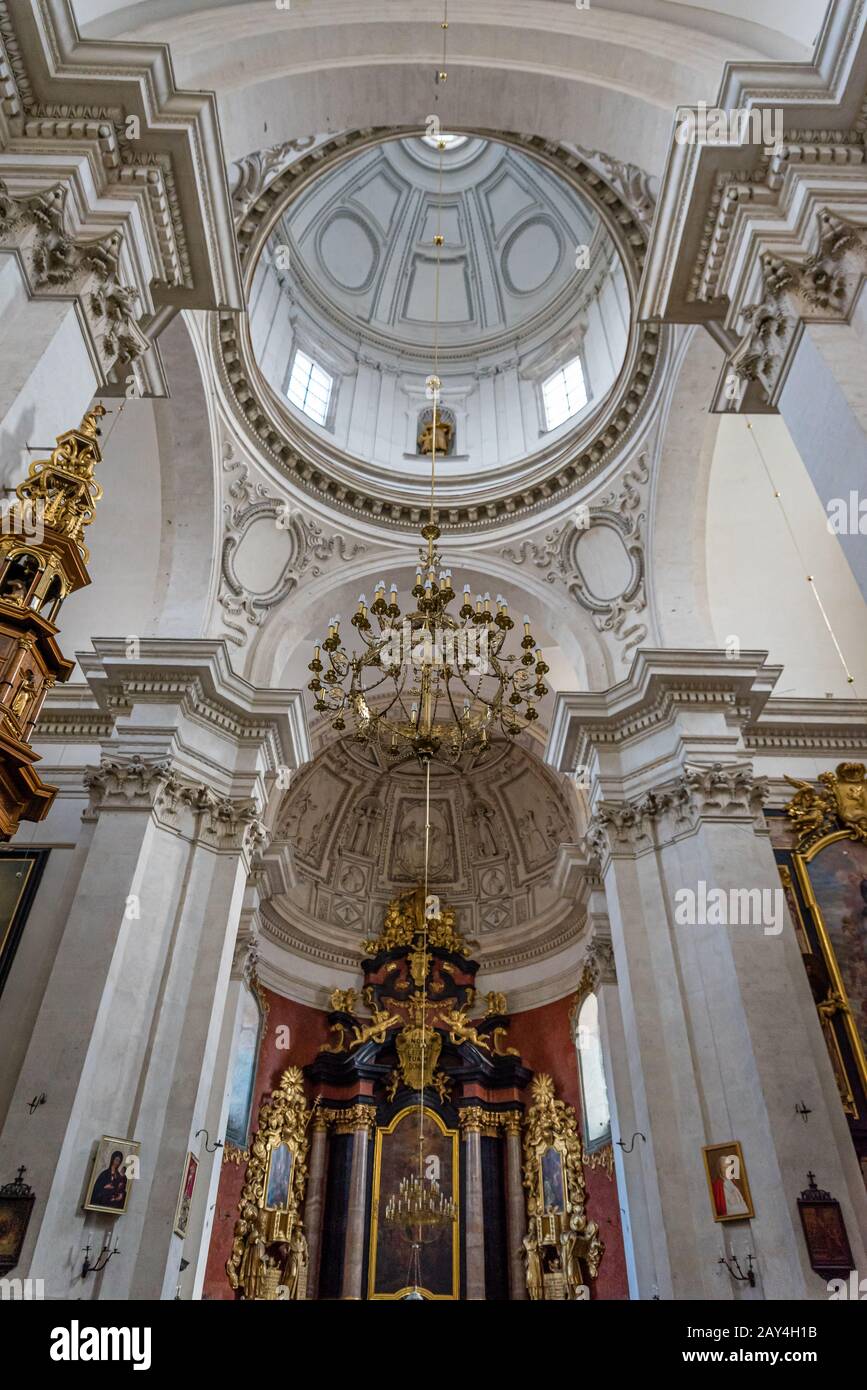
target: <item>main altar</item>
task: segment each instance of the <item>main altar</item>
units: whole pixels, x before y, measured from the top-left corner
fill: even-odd
[[[510,1019],[504,994],[477,995],[478,963],[458,929],[453,910],[418,888],[390,902],[379,937],[363,942],[362,988],[333,991],[327,1021],[331,1037],[307,1068],[289,1068],[262,1105],[251,1145],[228,1277],[243,1299],[589,1299],[604,1251],[597,1224],[588,1216],[583,1147],[575,1111],[556,1096],[550,1076],[531,1072],[509,1041]]]

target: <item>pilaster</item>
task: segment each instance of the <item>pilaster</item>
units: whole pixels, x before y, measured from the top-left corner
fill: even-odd
[[[841,1199],[853,1247],[863,1248],[864,1188],[827,1061],[821,1057],[819,1030],[761,811],[766,791],[741,737],[744,724],[756,721],[778,675],[762,653],[745,653],[731,662],[724,653],[640,651],[626,680],[603,694],[559,695],[547,757],[563,772],[578,764],[590,769],[592,814],[586,842],[599,861],[610,920],[624,1038],[616,1046],[615,1085],[627,1058],[632,1122],[641,1135],[626,1162],[639,1164],[660,1296],[726,1299],[736,1294],[720,1260],[723,1230],[713,1219],[702,1155],[702,1146],[736,1139],[742,1145],[757,1217],[742,1229],[758,1267],[760,1297],[797,1299],[826,1297],[825,1283],[810,1269],[795,1202],[808,1168],[826,1173],[825,1185]],[[721,921],[699,906],[713,888],[731,905]],[[798,1126],[798,1095],[815,1110],[816,1124]]]
[[[173,1298],[182,1246],[172,1231],[175,1202],[187,1151],[199,1152],[198,1130],[208,1127],[235,943],[247,880],[268,842],[267,805],[277,768],[303,762],[308,752],[298,692],[256,690],[232,674],[222,642],[142,642],[135,660],[126,656],[124,642],[106,639],[81,660],[98,703],[111,717],[113,732],[102,744],[100,763],[86,772],[88,839],[83,866],[0,1144],[5,1161],[18,1152],[33,1175],[37,1202],[22,1263],[39,1270],[52,1297]],[[104,1134],[141,1141],[141,1170],[123,1217],[123,1249],[100,1275],[81,1282],[79,1250],[101,1245],[104,1218],[81,1212],[82,1192],[95,1140]],[[35,1127],[19,1120],[34,1089],[51,1093]],[[72,1252],[58,1263],[57,1250]]]

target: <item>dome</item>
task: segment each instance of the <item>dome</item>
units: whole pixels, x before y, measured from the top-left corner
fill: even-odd
[[[630,299],[623,263],[599,211],[575,184],[522,148],[479,136],[448,137],[442,154],[433,136],[420,135],[376,142],[326,169],[290,200],[274,223],[252,285],[250,329],[253,354],[284,415],[287,431],[312,449],[331,452],[371,483],[424,485],[430,471],[430,400],[426,382],[437,360],[445,434],[437,442],[442,488],[459,492],[468,480],[500,486],[508,466],[524,469],[581,430],[591,428],[621,371],[630,331]],[[433,239],[443,236],[439,258]]]

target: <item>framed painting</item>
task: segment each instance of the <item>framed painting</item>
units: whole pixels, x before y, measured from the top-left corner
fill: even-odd
[[[752,1219],[755,1214],[746,1170],[740,1145],[736,1140],[721,1144],[706,1146],[702,1149],[714,1221],[721,1222]]]
[[[265,1015],[259,994],[255,987],[243,990],[240,1019],[231,1074],[226,1135],[226,1142],[242,1150],[247,1150],[253,1107],[253,1095]]]
[[[198,1167],[198,1159],[192,1152],[188,1152],[176,1209],[173,1231],[182,1238],[187,1234],[192,1199],[195,1186]]]
[[[815,925],[823,958],[838,1006],[837,1011],[856,1064],[862,1087],[867,1089],[867,929],[867,843],[853,840],[845,831],[821,839],[804,853],[794,855],[796,872]]]
[[[294,1155],[293,1151],[287,1143],[281,1141],[269,1150],[265,1182],[265,1196],[264,1207],[268,1210],[281,1212],[287,1210],[289,1203]]]
[[[114,1215],[122,1214],[126,1210],[134,1181],[138,1175],[140,1147],[139,1141],[103,1136],[97,1144],[88,1184],[84,1206],[85,1210]]]
[[[46,849],[11,850],[3,848],[0,852],[0,994],[3,989],[10,970],[50,851]]]
[[[36,1197],[30,1186],[23,1181],[23,1173],[27,1170],[21,1167],[14,1181],[0,1187],[0,1278],[18,1265]]]
[[[408,1107],[400,1111],[387,1126],[377,1128],[375,1138],[372,1204],[368,1269],[368,1298],[374,1300],[399,1300],[407,1297],[412,1289],[409,1273],[414,1231],[384,1219],[390,1195],[398,1192],[405,1177],[418,1171],[420,1117],[418,1107]],[[435,1111],[425,1107],[422,1133],[425,1179],[437,1182],[444,1196],[453,1200],[457,1218],[443,1226],[427,1228],[419,1256],[420,1272],[419,1288],[423,1298],[431,1300],[457,1300],[460,1295],[460,1244],[458,1131],[449,1129]]]
[[[811,1265],[814,1270],[826,1277],[846,1274],[853,1270],[855,1266],[840,1204],[826,1191],[819,1189],[815,1181],[814,1174],[809,1173],[809,1186],[800,1194],[798,1206]]]
[[[541,1211],[546,1212],[565,1212],[567,1208],[567,1194],[564,1155],[558,1147],[550,1144],[538,1157],[539,1172],[539,1187],[541,1198]]]

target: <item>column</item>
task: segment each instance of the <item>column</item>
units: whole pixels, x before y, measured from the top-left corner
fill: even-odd
[[[863,1265],[867,1202],[828,1060],[820,1055],[817,1020],[795,938],[787,920],[762,808],[767,789],[756,778],[741,736],[742,724],[757,716],[779,673],[757,652],[728,661],[724,653],[644,651],[639,652],[628,678],[608,692],[558,696],[548,756],[562,770],[582,764],[591,768],[593,818],[587,839],[599,858],[609,913],[635,1117],[643,1181],[650,1238],[658,1254],[660,1298],[730,1299],[741,1296],[719,1258],[733,1249],[741,1261],[752,1252],[758,1277],[757,1297],[792,1300],[826,1298],[826,1281],[810,1268],[796,1203],[811,1168],[841,1203],[857,1267]],[[714,1221],[701,1148],[731,1140],[741,1143],[755,1207],[755,1220],[724,1228]],[[711,889],[719,889],[726,904],[741,904],[745,891],[769,906],[755,913],[728,907],[722,923],[699,906]],[[797,1125],[799,1096],[813,1112],[810,1125]]]
[[[124,639],[99,639],[81,662],[99,704],[118,716],[114,731],[103,747],[101,763],[87,774],[89,835],[77,887],[0,1142],[0,1166],[20,1153],[38,1197],[21,1265],[45,1280],[49,1298],[173,1299],[183,1247],[173,1220],[187,1151],[199,1149],[195,1133],[206,1125],[245,884],[268,833],[261,819],[275,768],[307,756],[303,720],[290,727],[290,709],[301,697],[289,692],[259,692],[232,674],[223,642],[142,640],[139,658],[127,658]],[[139,1141],[141,1167],[121,1222],[107,1228],[107,1217],[81,1210],[95,1145],[102,1135]],[[81,1278],[82,1249],[97,1253],[109,1228],[120,1248],[101,1274]],[[25,1101],[44,1090],[50,1096],[33,1125]]]
[[[308,1269],[307,1298],[314,1301],[318,1296],[319,1274],[321,1251],[322,1224],[327,1170],[328,1142],[328,1123],[325,1117],[316,1112],[312,1122],[307,1191],[304,1210],[304,1219],[308,1248]]]
[[[347,1224],[341,1296],[342,1300],[362,1300],[365,1296],[362,1284],[367,1224],[366,1219],[370,1136],[375,1120],[374,1107],[360,1104],[352,1108],[347,1124],[353,1137],[350,1178],[347,1207]]]
[[[522,1241],[527,1229],[527,1223],[522,1173],[521,1111],[509,1112],[503,1117],[506,1151],[506,1207],[509,1254],[509,1291],[511,1300],[526,1300],[528,1296],[523,1256]]]
[[[465,1187],[463,1220],[465,1236],[466,1298],[472,1302],[486,1299],[484,1221],[481,1154],[481,1129],[485,1114],[480,1107],[472,1106],[461,1110],[460,1125],[464,1143]]]

